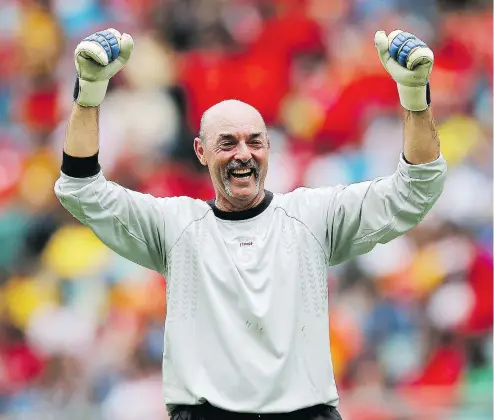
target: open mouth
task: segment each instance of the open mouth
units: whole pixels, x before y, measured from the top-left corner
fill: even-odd
[[[246,179],[253,175],[254,175],[255,171],[253,168],[249,168],[245,169],[236,169],[228,172],[233,177],[237,179]]]

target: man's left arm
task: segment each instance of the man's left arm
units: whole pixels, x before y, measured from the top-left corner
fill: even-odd
[[[422,164],[430,162],[440,157],[440,140],[431,109],[429,108],[423,111],[416,111],[404,110],[404,158],[411,164]]]
[[[440,154],[440,148],[439,139],[430,107],[431,99],[429,79],[434,63],[434,56],[432,50],[422,41],[413,34],[399,30],[395,30],[388,35],[383,31],[376,32],[374,41],[380,61],[385,69],[396,82],[400,101],[404,111],[404,155],[406,160],[413,164],[421,164],[430,162],[438,158]]]
[[[379,243],[385,243],[407,232],[422,220],[442,193],[446,170],[446,163],[440,152],[440,142],[430,107],[430,96],[429,77],[433,63],[433,52],[421,41],[411,34],[401,31],[394,31],[388,36],[383,32],[376,32],[375,42],[379,57],[384,67],[397,83],[400,101],[404,109],[404,149],[396,172],[391,176],[336,189],[328,214],[328,240],[331,252],[330,264],[337,264],[353,256],[368,252]]]
[[[330,251],[330,265],[338,264],[354,256],[369,252],[378,244],[384,244],[395,238],[404,234],[421,222],[440,196],[443,190],[446,171],[446,162],[442,156],[430,162],[413,165],[406,162],[403,154],[399,161],[397,170],[391,176],[335,188],[326,216],[326,221],[328,228],[328,243]]]

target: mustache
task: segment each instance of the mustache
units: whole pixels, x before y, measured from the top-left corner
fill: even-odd
[[[227,173],[238,169],[253,169],[256,175],[257,174],[259,173],[259,164],[252,158],[248,160],[250,161],[244,162],[237,160],[230,161],[226,167],[226,169]]]

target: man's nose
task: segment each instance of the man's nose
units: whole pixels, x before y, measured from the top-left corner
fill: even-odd
[[[241,161],[242,163],[246,163],[250,160],[252,156],[248,146],[243,142],[240,142],[237,146],[235,155],[235,159]]]

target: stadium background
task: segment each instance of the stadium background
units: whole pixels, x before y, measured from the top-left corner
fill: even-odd
[[[207,199],[213,195],[207,174],[196,164],[191,143],[202,111],[224,98],[237,98],[257,106],[268,124],[272,150],[267,188],[280,193],[300,185],[315,186],[353,182],[393,173],[402,147],[401,113],[395,85],[381,66],[372,42],[375,30],[402,28],[417,34],[434,49],[436,60],[431,82],[433,106],[449,171],[444,195],[421,225],[405,236],[330,271],[330,288],[332,355],[342,400],[341,411],[345,420],[492,419],[492,296],[493,292],[492,225],[492,3],[479,1],[385,0],[130,0],[24,1],[0,1],[0,419],[56,419],[157,420],[166,418],[162,405],[160,367],[164,318],[166,311],[164,279],[113,254],[62,208],[52,190],[59,173],[65,124],[70,110],[74,79],[73,50],[81,38],[97,30],[114,27],[132,34],[137,48],[125,70],[113,79],[101,113],[101,162],[107,177],[130,188],[159,195],[186,195]]]

